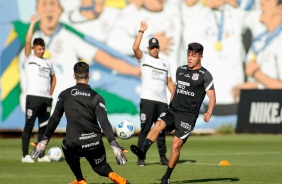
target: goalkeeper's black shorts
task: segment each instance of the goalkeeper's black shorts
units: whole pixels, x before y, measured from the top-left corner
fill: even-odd
[[[106,154],[104,145],[102,145],[94,149],[83,149],[79,147],[68,147],[64,146],[64,140],[62,144],[62,148],[64,153],[65,159],[66,160],[68,164],[79,161],[80,156],[81,157],[85,157],[92,167],[93,168],[94,168],[101,164],[105,164],[106,162]]]

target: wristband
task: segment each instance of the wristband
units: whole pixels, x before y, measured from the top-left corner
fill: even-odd
[[[256,69],[252,72],[251,77],[255,78],[254,77],[254,75],[261,69],[259,68]]]
[[[144,33],[144,31],[140,30],[139,31],[139,32]]]

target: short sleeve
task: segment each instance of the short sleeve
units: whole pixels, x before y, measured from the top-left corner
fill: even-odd
[[[166,62],[167,68],[167,77],[171,77],[171,74],[169,62]]]
[[[213,78],[210,72],[208,71],[206,71],[204,75],[204,82],[205,80],[204,85],[206,91],[209,90],[214,90]]]

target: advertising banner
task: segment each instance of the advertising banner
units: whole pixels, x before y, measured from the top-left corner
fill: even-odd
[[[260,133],[281,134],[282,132],[282,90],[242,90],[241,92],[239,105],[238,108],[238,118],[236,130],[237,133]]]

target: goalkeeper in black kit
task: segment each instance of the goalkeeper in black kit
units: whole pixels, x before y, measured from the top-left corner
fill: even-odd
[[[36,159],[44,151],[51,137],[59,123],[64,112],[67,120],[66,137],[63,139],[62,146],[66,161],[76,178],[71,184],[87,184],[87,183],[82,174],[80,163],[80,157],[85,157],[95,172],[101,176],[108,177],[117,184],[130,184],[129,181],[115,173],[106,161],[106,154],[104,144],[103,146],[101,127],[113,150],[118,164],[122,165],[126,164],[127,160],[123,152],[123,148],[121,148],[115,139],[112,127],[108,119],[105,103],[104,99],[87,84],[90,76],[89,71],[89,65],[84,62],[79,62],[74,65],[74,78],[76,81],[76,85],[61,92],[58,97],[55,109],[50,119],[43,139],[39,142],[31,153],[31,158]],[[99,127],[98,120],[100,124]]]

